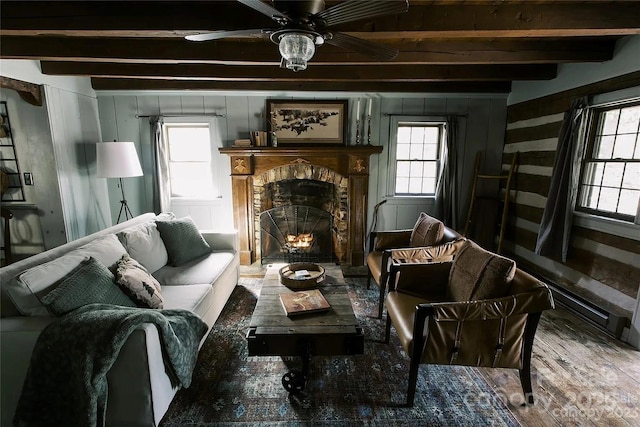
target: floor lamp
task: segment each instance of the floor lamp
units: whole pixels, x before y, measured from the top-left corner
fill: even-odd
[[[121,205],[117,221],[118,224],[123,213],[126,220],[133,218],[125,197],[122,179],[128,177],[142,176],[143,174],[135,146],[133,142],[100,142],[96,144],[97,164],[97,177],[110,178],[118,178],[122,197],[120,201]]]

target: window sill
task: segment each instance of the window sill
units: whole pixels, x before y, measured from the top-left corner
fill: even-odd
[[[634,240],[640,241],[640,225],[610,218],[596,216],[587,214],[580,212],[574,212],[574,224],[578,226],[593,230]]]

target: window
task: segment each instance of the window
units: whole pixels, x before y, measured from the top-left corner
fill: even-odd
[[[603,107],[593,107],[590,112],[585,155],[583,160],[578,199],[576,209],[590,214],[634,222],[638,214],[640,195],[640,102]]]
[[[169,155],[169,170],[172,198],[201,199],[212,199],[218,196],[214,183],[212,169],[211,137],[208,123],[168,123],[164,126]]]
[[[434,196],[441,165],[440,164],[441,149],[445,133],[445,122],[438,122],[398,121],[395,127],[395,179],[392,187],[396,196]]]

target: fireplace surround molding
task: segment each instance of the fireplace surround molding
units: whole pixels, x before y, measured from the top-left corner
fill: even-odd
[[[220,152],[229,156],[231,169],[234,224],[239,234],[240,261],[242,265],[249,265],[255,262],[259,256],[259,217],[261,208],[264,204],[263,197],[265,183],[287,179],[307,179],[333,183],[336,187],[340,206],[339,211],[338,226],[342,231],[337,254],[340,263],[355,266],[363,265],[365,256],[364,248],[365,242],[369,169],[369,156],[383,152],[381,146],[361,145],[357,146],[315,147],[231,147],[219,148]]]

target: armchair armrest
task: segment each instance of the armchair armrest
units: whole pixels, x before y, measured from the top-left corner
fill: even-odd
[[[238,241],[238,235],[237,231],[220,232],[208,230],[202,230],[201,234],[204,239],[211,247],[213,251],[219,250],[237,251],[239,246]]]
[[[511,295],[500,298],[473,301],[453,302],[447,302],[427,304],[421,304],[421,306],[430,306],[429,310],[432,314],[435,320],[439,322],[446,321],[494,320],[512,316],[533,313],[538,313],[548,309],[554,308],[554,303],[549,289],[545,285],[529,292]],[[426,310],[426,307],[422,307],[421,310]]]
[[[370,251],[379,251],[387,249],[409,246],[412,230],[413,229],[405,229],[401,230],[376,231],[371,233],[370,238],[370,246],[369,244]]]
[[[393,290],[417,296],[431,299],[435,296],[444,296],[452,263],[449,260],[444,262],[403,263],[391,263],[389,267],[390,271],[388,280],[390,291]]]

